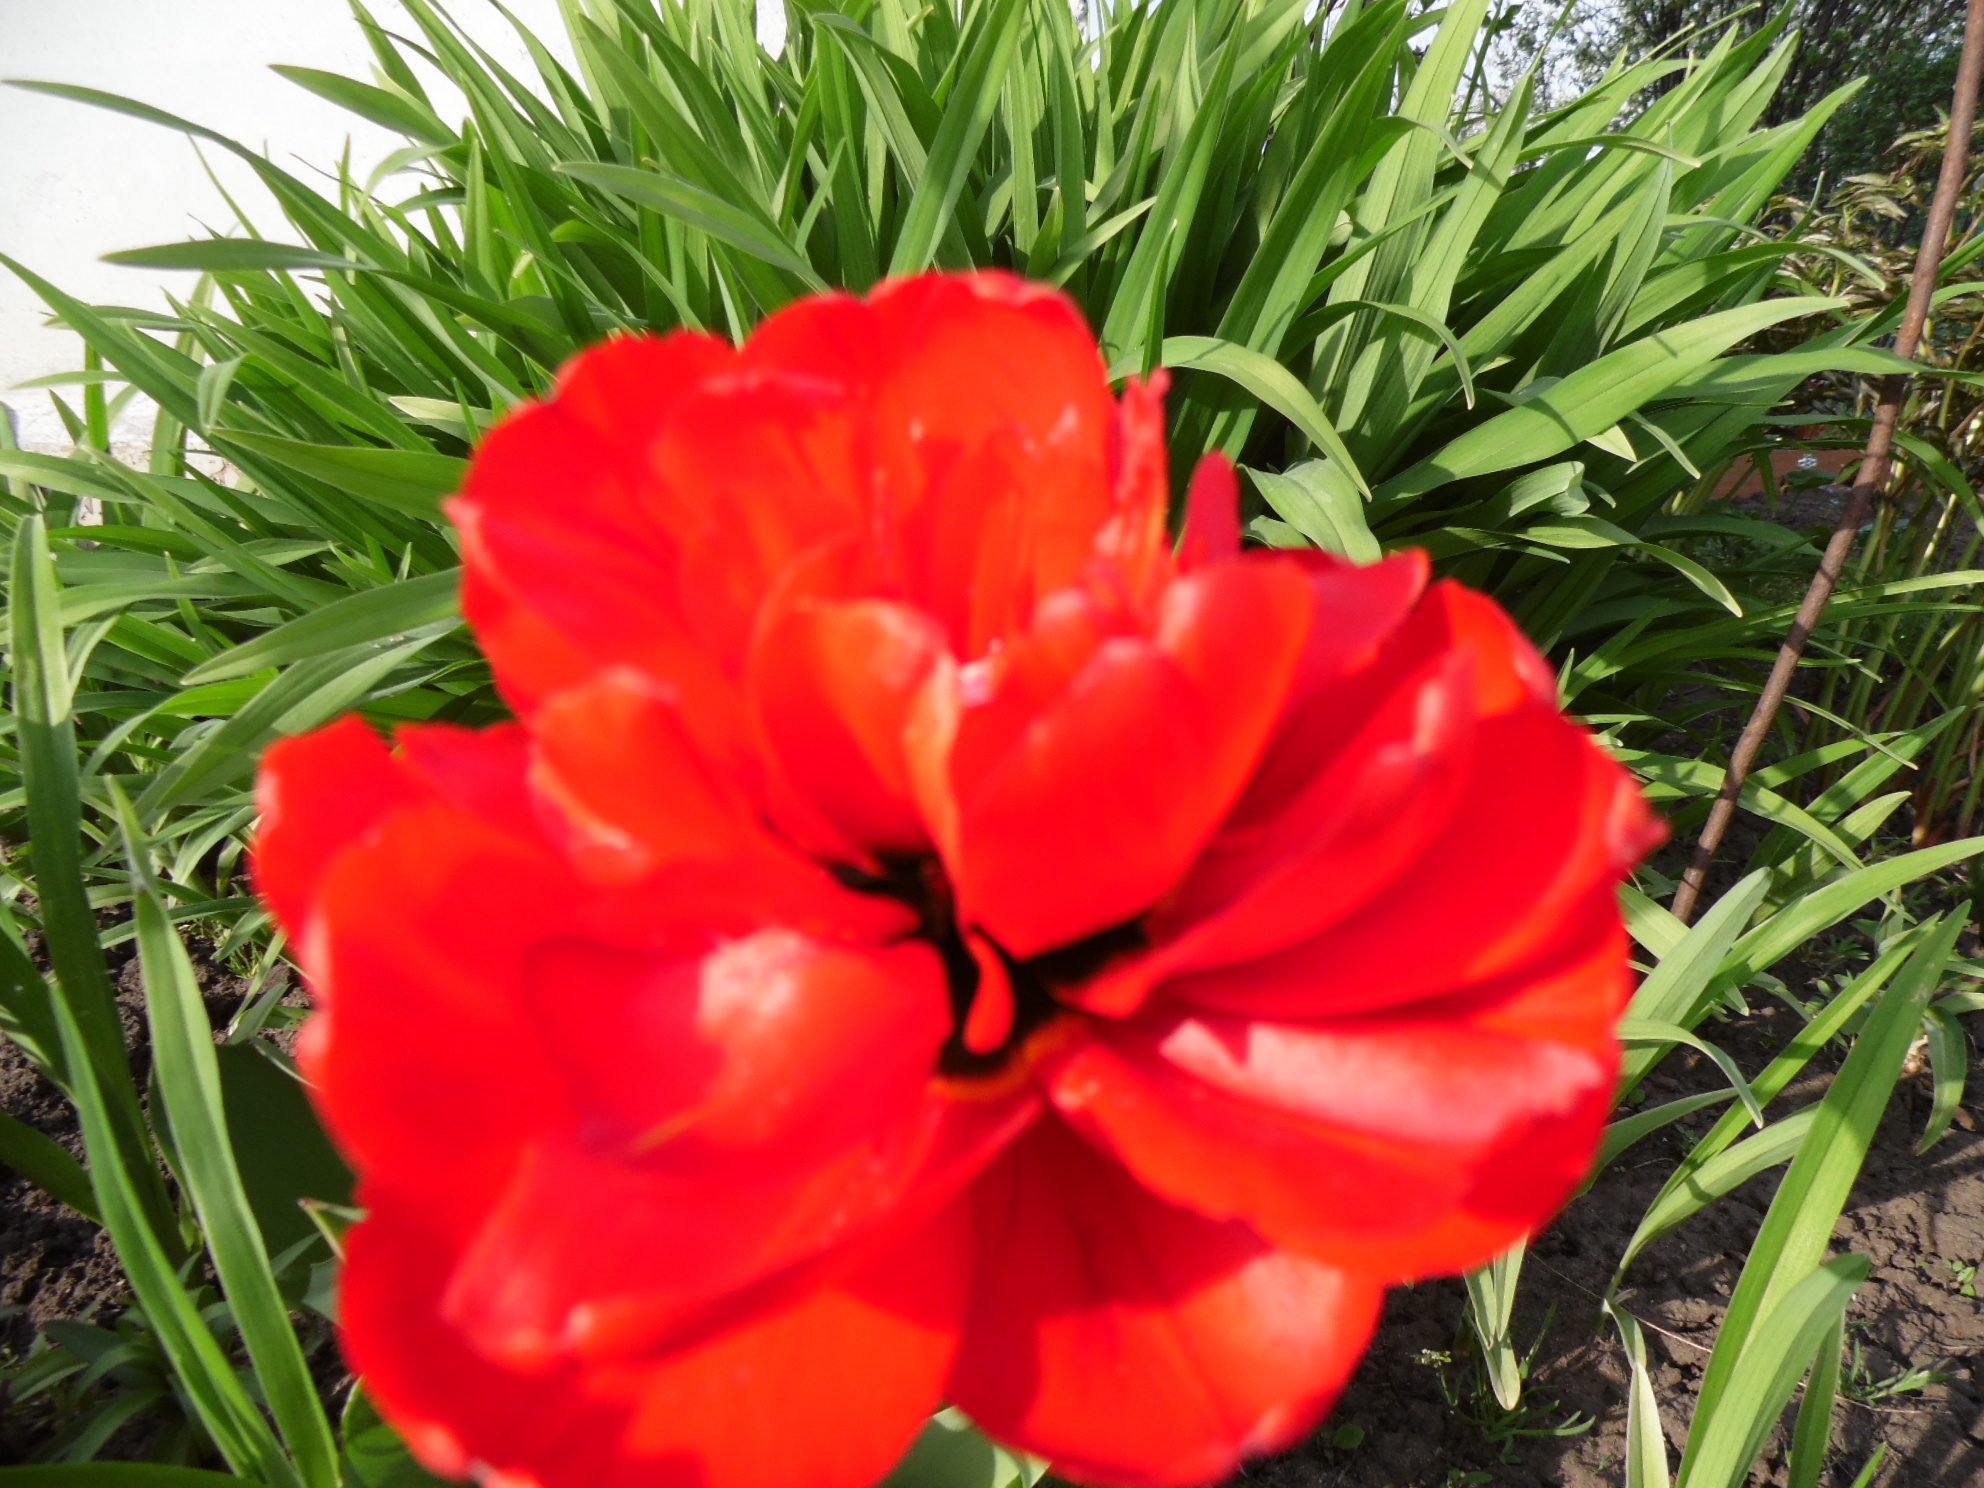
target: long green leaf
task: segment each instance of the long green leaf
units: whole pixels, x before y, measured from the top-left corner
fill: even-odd
[[[1701,1004],[1705,989],[1768,892],[1769,874],[1753,873],[1723,894],[1674,948],[1665,953],[1637,989],[1627,1012],[1630,1018],[1687,1025]],[[1618,1098],[1630,1093],[1667,1052],[1659,1043],[1629,1048],[1623,1059]]]
[[[328,1421],[277,1286],[232,1152],[212,1031],[193,968],[147,866],[152,851],[129,807],[113,786],[132,880],[133,908],[147,995],[147,1014],[159,1091],[169,1112],[177,1172],[193,1202],[217,1274],[268,1404],[306,1488],[339,1488],[336,1450]]]
[[[985,31],[967,55],[957,83],[947,101],[914,190],[888,268],[892,277],[914,273],[929,267],[964,189],[980,142],[989,125],[1019,41],[1021,25],[1028,12],[1028,0],[993,0]]]
[[[1976,837],[1916,850],[1851,872],[1795,901],[1741,937],[1711,987],[1708,996],[1727,986],[1744,986],[1758,973],[1873,900],[1917,879],[1984,852],[1984,837]]]
[[[12,553],[9,655],[13,674],[14,723],[27,810],[34,880],[43,932],[58,991],[53,1008],[75,1028],[75,1047],[62,1036],[62,1064],[73,1089],[83,1073],[75,1067],[76,1047],[85,1051],[103,1108],[106,1136],[132,1170],[137,1204],[150,1223],[169,1235],[171,1208],[154,1165],[124,1043],[122,1024],[84,884],[79,847],[82,835],[77,756],[71,712],[72,686],[60,627],[56,581],[41,518],[32,515],[19,522]]]
[[[625,198],[660,211],[795,276],[807,287],[818,291],[827,287],[800,251],[784,239],[774,224],[759,214],[678,177],[659,170],[583,162],[566,162],[557,167],[563,174],[604,187]]]
[[[319,445],[268,435],[229,430],[212,438],[217,448],[240,447],[309,477],[383,505],[423,517],[437,517],[439,500],[459,490],[468,462],[441,454],[351,446]]]
[[[459,570],[450,570],[348,595],[215,656],[188,672],[180,684],[189,687],[246,676],[266,667],[281,666],[427,626],[454,616],[458,611]]]
[[[1788,1401],[1800,1375],[1828,1339],[1834,1339],[1845,1308],[1871,1268],[1865,1256],[1849,1255],[1832,1259],[1784,1283],[1780,1299],[1755,1333],[1722,1393],[1711,1402],[1698,1400],[1694,1424],[1675,1488],[1739,1488]]]
[[[191,1407],[235,1473],[278,1488],[305,1488],[180,1279],[171,1256],[144,1209],[141,1172],[126,1162],[81,1029],[66,1001],[57,1001],[56,1013],[66,1058],[73,1077],[73,1095],[90,1160],[90,1174],[99,1213],[115,1245],[122,1268]]]
[[[342,256],[299,247],[251,239],[211,238],[115,252],[103,256],[104,262],[121,266],[214,273],[242,273],[312,268],[356,271],[365,266]]]
[[[66,1149],[45,1134],[5,1112],[0,1112],[0,1161],[73,1210],[91,1219],[99,1219],[95,1199],[87,1174]]]
[[[1897,1080],[1905,1056],[1964,921],[1951,916],[1926,929],[1893,982],[1887,988],[1817,1110],[1810,1131],[1779,1188],[1731,1300],[1698,1396],[1698,1412],[1714,1412],[1750,1345],[1750,1333],[1821,1259]]]
[[[1167,337],[1162,346],[1161,364],[1171,369],[1209,372],[1240,387],[1286,418],[1311,442],[1340,468],[1365,497],[1371,492],[1338,433],[1303,384],[1275,360],[1256,351],[1211,337]],[[1119,363],[1110,373],[1114,379],[1134,369]]]
[[[1420,494],[1455,480],[1506,470],[1553,457],[1599,434],[1699,370],[1722,352],[1773,324],[1839,307],[1844,302],[1815,297],[1773,300],[1719,313],[1674,329],[1653,333],[1583,367],[1534,397],[1458,437],[1386,486],[1380,495],[1389,498]]]
[[[96,1462],[24,1465],[0,1467],[0,1484],[7,1488],[230,1488],[238,1488],[242,1480],[235,1475],[161,1463],[100,1461]]]

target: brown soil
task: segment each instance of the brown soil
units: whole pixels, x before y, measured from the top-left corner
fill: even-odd
[[[1251,1467],[1234,1481],[1274,1488],[1594,1487],[1622,1483],[1627,1372],[1615,1332],[1597,1310],[1613,1264],[1664,1178],[1716,1113],[1715,1108],[1629,1151],[1532,1246],[1518,1294],[1516,1336],[1525,1348],[1539,1339],[1521,1418],[1505,1418],[1478,1382],[1459,1282],[1445,1279],[1393,1292],[1374,1344],[1337,1411],[1308,1445]],[[1949,1376],[1924,1389],[1837,1407],[1831,1483],[1845,1488],[1881,1441],[1889,1450],[1875,1488],[1984,1488],[1984,1302],[1961,1294],[1956,1268],[1984,1264],[1984,1130],[1955,1129],[1923,1158],[1912,1153],[1930,1102],[1927,1073],[1907,1082],[1891,1106],[1835,1238],[1840,1247],[1865,1253],[1876,1267],[1848,1314],[1860,1361],[1848,1378],[1863,1388],[1917,1367]],[[1646,1327],[1665,1428],[1676,1454],[1721,1312],[1779,1176],[1773,1171],[1723,1199],[1647,1250],[1635,1265],[1620,1300]],[[0,1167],[0,1363],[20,1360],[45,1320],[116,1313],[128,1296],[111,1247],[98,1229]],[[73,1111],[4,1038],[0,1040],[0,1107],[81,1153]],[[1790,1031],[1790,1012],[1761,1005],[1752,1017],[1702,1029],[1754,1071]],[[1650,1104],[1719,1085],[1719,1074],[1696,1054],[1672,1056],[1646,1083]],[[24,1461],[54,1426],[34,1407],[0,1414],[0,1464]],[[128,1041],[143,1081],[142,994],[134,959],[117,973]],[[1838,1061],[1833,1049],[1779,1102],[1788,1111],[1818,1098]],[[241,990],[237,980],[202,964],[202,982],[217,1016],[230,1012]],[[1753,1482],[1782,1485],[1786,1473],[1781,1432]],[[121,1433],[105,1456],[133,1455],[144,1444]],[[1970,1090],[1984,1113],[1984,1060],[1975,1061]],[[1535,1431],[1591,1425],[1569,1435],[1503,1435],[1509,1425]]]
[[[5,1167],[0,1165],[0,1364],[10,1368],[26,1357],[42,1324],[57,1319],[95,1318],[101,1313],[114,1313],[129,1296],[108,1234]],[[75,1112],[60,1091],[40,1074],[9,1039],[0,1036],[0,1109],[53,1137],[81,1161],[84,1150]],[[32,1405],[0,1413],[0,1463],[24,1463],[52,1427],[44,1409]],[[141,1036],[142,996],[136,981],[137,963],[124,947],[109,953],[126,957],[115,969],[126,1039],[142,1080],[148,1051]]]
[[[43,1324],[55,1320],[91,1320],[107,1326],[132,1300],[108,1234],[0,1164],[0,1380],[27,1357]],[[0,1109],[52,1136],[80,1160],[85,1155],[75,1112],[58,1089],[43,1077],[8,1038],[0,1035]],[[144,1028],[144,997],[140,965],[129,943],[106,947],[134,1077],[143,1090],[149,1079],[149,1050]],[[18,1406],[0,1403],[0,1464],[25,1463],[59,1426],[50,1396]],[[217,1027],[234,1013],[246,988],[245,980],[210,962],[197,940],[190,945],[197,979]],[[99,1456],[110,1459],[142,1456],[156,1435],[156,1421],[142,1415],[114,1435]]]
[[[1626,1364],[1616,1331],[1597,1306],[1614,1265],[1668,1173],[1719,1112],[1714,1108],[1630,1150],[1531,1247],[1518,1291],[1516,1337],[1525,1349],[1541,1336],[1519,1421],[1510,1422],[1477,1381],[1460,1282],[1436,1281],[1393,1292],[1373,1346],[1330,1422],[1304,1448],[1254,1466],[1234,1481],[1278,1488],[1610,1487],[1624,1481]],[[1921,1367],[1949,1377],[1924,1389],[1836,1407],[1829,1484],[1846,1488],[1882,1441],[1889,1449],[1875,1488],[1984,1488],[1984,1302],[1962,1295],[1956,1268],[1984,1263],[1984,1130],[1955,1129],[1922,1158],[1913,1155],[1930,1103],[1927,1073],[1906,1081],[1889,1110],[1835,1236],[1836,1246],[1868,1255],[1875,1269],[1849,1309],[1848,1393]],[[1782,1169],[1755,1178],[1648,1248],[1635,1263],[1619,1299],[1642,1323],[1674,1463],[1722,1312]],[[1753,1072],[1790,1027],[1790,1011],[1760,1007],[1752,1018],[1702,1029]],[[1648,1079],[1649,1104],[1718,1085],[1720,1075],[1699,1055],[1676,1055]],[[1836,1047],[1781,1098],[1774,1115],[1816,1101],[1838,1063]],[[1785,1483],[1789,1414],[1751,1480],[1756,1485]],[[1594,1423],[1575,1434],[1490,1439],[1500,1427],[1547,1428]],[[1984,1061],[1973,1059],[1971,1097],[1984,1090]]]

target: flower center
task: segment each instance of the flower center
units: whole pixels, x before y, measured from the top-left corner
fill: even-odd
[[[966,1077],[996,1074],[1033,1032],[1065,1010],[1056,992],[1081,984],[1115,956],[1143,948],[1148,942],[1141,920],[1129,921],[1025,960],[1016,960],[981,930],[977,933],[999,956],[1010,982],[1014,1006],[1010,1030],[996,1049],[979,1053],[967,1047],[963,1033],[983,976],[956,918],[954,893],[941,864],[934,856],[884,858],[880,875],[848,867],[836,868],[836,876],[853,890],[897,898],[916,912],[920,926],[913,934],[930,942],[942,958],[952,1012],[952,1030],[939,1057],[939,1070],[948,1075]]]

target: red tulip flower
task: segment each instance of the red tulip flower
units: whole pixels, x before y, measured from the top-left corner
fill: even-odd
[[[272,747],[261,780],[260,887],[295,944],[319,1002],[302,1054],[323,1115],[363,1180],[342,1290],[344,1341],[373,1398],[433,1470],[520,1488],[860,1488],[882,1476],[941,1402],[1079,1481],[1202,1484],[1305,1435],[1345,1384],[1392,1282],[1470,1268],[1546,1222],[1586,1170],[1610,1100],[1628,971],[1615,885],[1657,833],[1629,778],[1557,710],[1553,675],[1498,607],[1404,553],[1363,568],[1321,554],[1241,550],[1232,467],[1202,463],[1174,552],[1158,379],[1111,397],[1095,341],[1065,297],[1001,274],[921,278],[793,305],[736,348],[704,335],[615,338],[574,360],[553,395],[493,430],[450,509],[464,539],[464,606],[519,723],[486,729],[403,727],[392,749],[356,720]]]

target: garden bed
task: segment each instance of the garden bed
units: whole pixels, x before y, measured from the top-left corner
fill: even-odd
[[[1599,1314],[1599,1299],[1639,1217],[1715,1110],[1633,1146],[1529,1250],[1516,1312],[1516,1339],[1534,1352],[1525,1399],[1515,1414],[1498,1409],[1472,1356],[1462,1284],[1448,1279],[1392,1291],[1375,1342],[1339,1407],[1310,1444],[1252,1467],[1235,1480],[1275,1488],[1544,1488],[1596,1488],[1622,1481],[1627,1370],[1616,1333]],[[1838,1245],[1867,1255],[1876,1269],[1850,1308],[1848,1358],[1834,1429],[1836,1483],[1848,1483],[1881,1442],[1889,1448],[1874,1488],[1984,1488],[1984,1301],[1963,1291],[1984,1257],[1984,1130],[1958,1126],[1925,1156],[1913,1153],[1931,1098],[1927,1071],[1903,1081],[1836,1232]],[[1772,1170],[1719,1201],[1643,1252],[1620,1299],[1645,1327],[1664,1423],[1676,1454],[1723,1308],[1782,1170]],[[130,1299],[105,1234],[16,1176],[0,1179],[0,1340],[10,1364],[25,1357],[43,1323],[116,1311]],[[82,1153],[73,1110],[8,1041],[0,1040],[0,1108]],[[1752,1015],[1703,1030],[1750,1070],[1767,1062],[1790,1028],[1790,1011],[1760,1004]],[[22,1462],[59,1427],[44,1403],[0,1415],[0,1462]],[[1705,1059],[1682,1050],[1646,1081],[1649,1105],[1715,1086],[1720,1076]],[[119,999],[140,1081],[144,1078],[141,986],[134,957],[119,968]],[[225,1019],[241,997],[240,979],[197,959],[198,974],[216,1019]],[[1816,1101],[1841,1057],[1831,1049],[1780,1099],[1784,1110]],[[140,1453],[152,1435],[141,1420],[117,1436],[107,1457]],[[1780,1441],[1752,1481],[1783,1483]],[[1908,1389],[1910,1370],[1941,1377]],[[1972,1090],[1981,1088],[1984,1060],[1973,1059]]]
[[[1533,1245],[1524,1267],[1515,1334],[1525,1350],[1541,1335],[1522,1407],[1513,1415],[1499,1410],[1468,1353],[1464,1290],[1455,1279],[1392,1291],[1375,1343],[1332,1419],[1309,1446],[1254,1468],[1245,1477],[1273,1488],[1460,1488],[1469,1483],[1517,1488],[1595,1488],[1623,1481],[1627,1366],[1616,1332],[1600,1315],[1599,1300],[1641,1214],[1714,1113],[1634,1146]],[[1889,1448],[1875,1488],[1980,1488],[1984,1483],[1984,1301],[1963,1294],[1967,1269],[1984,1260],[1984,1131],[1956,1127],[1924,1156],[1914,1154],[1931,1097],[1927,1072],[1902,1081],[1835,1234],[1837,1245],[1869,1256],[1875,1270],[1848,1310],[1848,1352],[1834,1424],[1833,1482],[1848,1484],[1881,1442]],[[1782,1171],[1776,1168],[1744,1185],[1650,1246],[1635,1262],[1619,1300],[1643,1324],[1669,1446],[1678,1457],[1694,1395],[1731,1291]],[[1752,1017],[1703,1030],[1751,1070],[1767,1062],[1791,1020],[1789,1010],[1760,1006]],[[1714,1087],[1719,1077],[1707,1060],[1683,1052],[1667,1060],[1648,1080],[1649,1104]],[[1840,1061],[1834,1048],[1779,1099],[1787,1111],[1814,1102]],[[1758,1484],[1785,1482],[1783,1431],[1751,1479]],[[1948,1377],[1917,1389],[1893,1390],[1911,1369]]]

